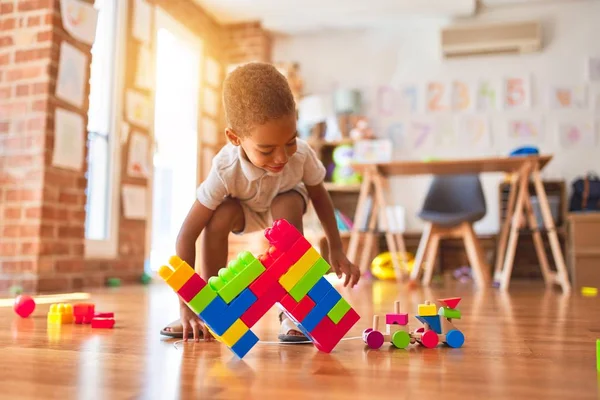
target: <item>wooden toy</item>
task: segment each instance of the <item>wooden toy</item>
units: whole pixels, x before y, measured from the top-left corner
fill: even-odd
[[[50,309],[47,315],[47,322],[50,324],[68,324],[73,323],[74,319],[73,310],[73,305],[66,303],[55,303],[50,305]]]
[[[25,318],[32,314],[35,309],[36,304],[33,298],[29,296],[25,295],[20,295],[15,298],[13,309],[20,317]]]
[[[371,349],[378,349],[386,342],[390,342],[397,348],[405,348],[416,342],[428,348],[435,348],[440,341],[453,348],[460,348],[464,343],[464,334],[452,325],[452,319],[460,319],[461,315],[459,310],[455,308],[459,304],[460,298],[438,299],[441,306],[433,316],[431,307],[436,307],[428,301],[418,306],[418,314],[416,318],[424,325],[413,332],[408,329],[408,314],[401,314],[399,301],[394,304],[394,314],[386,314],[386,328],[383,333],[379,331],[379,315],[374,315],[372,328],[368,328],[363,331],[363,340]]]
[[[111,329],[114,327],[115,323],[115,319],[113,318],[104,318],[94,317],[91,322],[91,328],[100,329]]]
[[[249,252],[243,252],[225,268],[220,269],[218,275],[205,281],[185,262],[177,256],[170,257],[169,265],[160,266],[159,275],[204,322],[213,336],[231,349],[240,359],[259,341],[250,328],[276,303],[281,304],[286,314],[297,324],[299,328],[314,344],[317,349],[329,353],[360,318],[356,312],[323,276],[331,268],[328,264],[295,227],[285,220],[278,220],[264,232],[270,246],[261,256],[255,257]]]
[[[90,303],[79,303],[74,305],[73,306],[73,310],[74,320],[75,324],[90,324],[95,314],[95,305]]]

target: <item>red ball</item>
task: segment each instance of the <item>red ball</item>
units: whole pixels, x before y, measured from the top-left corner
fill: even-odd
[[[17,314],[23,318],[26,318],[33,313],[34,309],[35,311],[36,304],[33,298],[29,296],[25,295],[20,295],[15,298],[14,310]]]

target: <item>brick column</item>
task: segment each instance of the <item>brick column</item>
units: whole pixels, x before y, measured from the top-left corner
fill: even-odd
[[[249,23],[231,24],[224,27],[226,38],[225,58],[228,64],[235,64],[253,61],[272,62],[272,40],[271,36],[262,26],[259,22],[251,22]]]
[[[73,274],[80,272],[83,266],[85,209],[85,167],[80,171],[62,169],[51,166],[54,142],[54,111],[57,106],[81,115],[87,125],[87,99],[90,87],[86,88],[84,107],[80,109],[70,106],[54,96],[57,76],[60,44],[64,39],[87,55],[89,61],[91,48],[75,41],[63,30],[60,18],[60,2],[52,0],[22,1],[4,1],[0,1],[0,291],[5,291],[11,284],[20,284],[28,291],[49,291],[81,287],[81,278],[75,279]],[[89,64],[85,82],[89,80]]]

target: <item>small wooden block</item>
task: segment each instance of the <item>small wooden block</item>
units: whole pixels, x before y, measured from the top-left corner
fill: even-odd
[[[439,302],[445,306],[452,309],[456,308],[461,299],[460,297],[454,297],[452,298],[438,299],[438,303]]]
[[[438,311],[438,315],[444,318],[456,319],[460,319],[461,318],[461,314],[460,310],[456,309],[452,309],[447,307],[440,307]]]
[[[386,324],[390,325],[394,324],[399,325],[407,325],[409,317],[408,318],[408,313],[405,313],[401,314],[386,314]]]
[[[437,309],[435,305],[436,304],[419,304],[418,307],[418,315],[421,316],[437,316]]]

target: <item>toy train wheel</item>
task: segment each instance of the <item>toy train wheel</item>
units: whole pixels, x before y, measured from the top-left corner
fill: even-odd
[[[436,332],[431,330],[432,331],[425,331],[421,337],[420,341],[422,345],[428,348],[435,348],[437,345],[439,340]]]
[[[384,337],[382,333],[378,331],[374,331],[372,330],[366,334],[365,341],[365,342],[370,348],[374,349],[378,349],[383,345],[384,341]]]
[[[410,336],[406,331],[396,331],[392,336],[392,343],[396,348],[400,348],[403,349],[407,348],[411,341]]]
[[[420,333],[423,333],[425,330],[425,328],[423,327],[421,327],[419,328],[414,332]]]
[[[364,330],[362,334],[363,341],[366,343],[367,341],[367,336],[369,332],[373,331],[373,329],[372,328],[368,328]]]
[[[446,334],[446,338],[445,343],[449,346],[453,348],[459,348],[463,345],[464,341],[464,336],[462,332],[458,330],[451,330]]]

